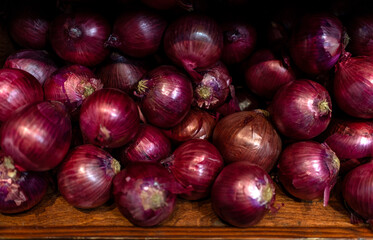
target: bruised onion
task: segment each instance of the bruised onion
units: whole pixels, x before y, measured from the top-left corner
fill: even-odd
[[[30,74],[22,70],[16,69],[6,69],[4,68],[0,70],[0,121],[4,121],[9,119],[10,115],[14,112],[19,108],[25,105],[44,100],[43,90],[41,84]]]
[[[205,198],[209,196],[212,185],[215,179],[223,167],[224,163],[221,155],[216,147],[208,141],[203,139],[193,139],[188,141],[187,141],[181,145],[174,151],[170,157],[161,161],[171,172],[180,184],[186,187],[191,187],[192,191],[180,196],[189,200],[197,200]]]
[[[82,104],[80,112],[80,126],[84,139],[89,143],[108,148],[114,148],[122,146],[130,141],[136,134],[140,125],[139,115],[136,103],[128,95],[122,91],[117,89],[108,88],[96,91],[87,98]]]
[[[215,213],[224,221],[236,227],[248,227],[257,224],[264,216],[268,212],[272,209],[275,199],[275,186],[271,178],[268,173],[258,166],[245,162],[235,162],[223,168],[213,184],[211,196],[212,206]]]
[[[340,162],[336,154],[331,150],[327,144],[315,142],[316,141],[299,141],[288,146],[283,150],[279,159],[278,168],[278,174],[280,182],[291,195],[299,199],[310,201],[324,198],[324,207],[328,204],[330,192],[336,182],[340,167]]]
[[[57,70],[57,65],[53,60],[48,52],[44,50],[21,50],[9,55],[5,62],[4,68],[14,68],[24,70],[32,75],[38,80],[40,84],[43,84],[50,75]]]
[[[72,128],[70,119],[67,111],[62,103],[55,101],[43,101],[30,104],[23,107],[13,114],[1,127],[1,132],[0,137],[1,149],[7,154],[13,158],[16,164],[25,170],[30,171],[44,171],[49,170],[55,167],[62,161],[69,149],[72,137]]]
[[[120,170],[120,165],[118,161],[114,159],[111,155],[102,149],[93,145],[88,144],[77,147],[71,151],[58,169],[57,178],[59,191],[66,201],[70,204],[75,207],[87,209],[94,208],[102,205],[110,199],[111,193],[112,182],[115,176]]]
[[[140,108],[147,121],[156,126],[162,128],[169,128],[174,126],[181,122],[188,113],[190,109],[193,97],[193,91],[191,81],[182,73],[173,66],[164,65],[156,68],[149,72],[147,78],[146,78],[138,82],[137,93],[141,98]]]
[[[53,100],[62,102],[65,105],[69,112],[73,112],[80,107],[83,101],[94,92],[102,88],[104,86],[101,82],[90,69],[84,66],[78,65],[69,65],[71,66],[66,66],[59,69],[50,76],[45,82],[43,88],[44,88],[45,98],[48,100]]]
[[[255,111],[244,111],[231,114],[221,119],[216,126],[213,133],[213,143],[219,150],[222,155],[225,162],[229,164],[233,162],[242,161],[258,165],[268,172],[270,171],[275,164],[280,153],[282,145],[280,137],[272,125],[263,114],[262,112],[254,110]]]
[[[303,140],[310,139],[319,135],[327,128],[331,120],[332,104],[328,91],[320,84],[314,81],[306,79],[298,79],[283,86],[277,91],[270,105],[272,119],[279,132],[288,137],[295,139]]]

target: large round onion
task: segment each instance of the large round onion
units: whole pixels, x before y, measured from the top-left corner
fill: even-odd
[[[118,161],[114,159],[111,155],[102,149],[93,145],[87,144],[76,147],[76,148],[70,152],[59,168],[57,173],[58,187],[59,191],[69,204],[75,207],[87,209],[100,206],[109,200],[111,193],[112,181],[117,173],[120,171],[120,165]]]
[[[215,213],[223,220],[234,226],[241,227],[248,227],[258,223],[273,206],[275,199],[275,186],[270,176],[261,168],[246,162],[236,162],[227,166],[222,170],[213,184],[211,196],[212,206]]]
[[[225,117],[218,122],[213,133],[213,143],[218,148],[222,155],[225,162],[230,163],[239,161],[243,161],[258,165],[268,172],[272,169],[276,162],[282,147],[281,139],[274,128],[261,111],[244,111],[231,114]]]
[[[292,144],[286,147],[281,154],[278,165],[278,171],[279,179],[282,184],[289,193],[297,198],[309,201],[324,198],[324,207],[328,204],[330,192],[337,180],[340,166],[340,162],[336,154],[325,144],[321,144],[314,141],[301,141]]]
[[[117,89],[108,88],[106,89],[101,89],[95,92],[86,99],[81,106],[79,123],[84,139],[90,143],[103,147],[114,148],[122,146],[130,141],[136,134],[140,124],[139,115],[136,103],[128,95],[122,91]]]
[[[72,137],[72,128],[70,119],[67,111],[62,103],[55,101],[44,101],[27,105],[15,113],[2,125],[0,137],[1,137],[1,149],[7,154],[13,158],[16,164],[25,170],[36,171],[44,171],[49,170],[55,167],[62,161],[69,149]]]
[[[162,161],[172,173],[177,181],[182,185],[186,187],[191,187],[193,191],[180,195],[184,198],[190,200],[197,200],[205,198],[209,196],[211,187],[217,176],[223,167],[224,164],[223,159],[216,147],[207,140],[199,139],[193,139],[184,143],[177,148],[170,157]]]
[[[22,70],[16,69],[7,69],[3,68],[5,69],[0,69],[0,121],[4,121],[8,119],[12,113],[22,106],[30,104],[44,99],[44,95],[42,87],[40,83],[30,74]]]

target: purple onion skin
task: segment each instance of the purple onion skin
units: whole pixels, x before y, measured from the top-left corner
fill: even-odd
[[[372,43],[373,35],[373,16],[369,15],[360,15],[356,16],[347,24],[348,34],[351,40],[348,45],[348,48],[351,53],[356,56],[373,56],[373,41]]]
[[[275,186],[270,176],[261,167],[245,162],[235,162],[223,168],[213,184],[211,196],[212,206],[215,213],[224,221],[236,227],[248,227],[257,224],[272,207],[275,200]]]
[[[368,57],[350,57],[347,53],[346,59],[342,59],[335,67],[335,73],[333,90],[335,99],[338,106],[346,113],[354,117],[368,119],[373,117],[373,75],[371,70],[373,67],[373,61]]]
[[[283,86],[277,91],[270,105],[272,119],[279,132],[288,137],[299,140],[305,140],[313,138],[322,133],[329,125],[331,118],[332,103],[328,92],[322,85],[314,81],[306,79],[298,79]]]
[[[324,206],[327,206],[330,192],[336,182],[340,167],[340,162],[337,156],[326,144],[313,141],[299,141],[287,146],[282,152],[278,164],[278,174],[280,182],[291,195],[302,200],[310,201],[324,198]]]
[[[111,192],[112,182],[115,176],[120,170],[120,163],[112,157],[109,153],[98,147],[90,144],[86,144],[77,147],[69,153],[58,170],[57,177],[59,191],[66,201],[71,205],[78,208],[89,209],[99,207],[109,200],[111,196]]]
[[[175,181],[171,174],[164,167],[157,163],[135,163],[128,166],[115,176],[113,183],[113,192],[116,204],[119,210],[132,224],[143,227],[148,227],[157,225],[169,217],[174,209],[177,195],[174,193]]]
[[[88,66],[94,66],[102,62],[108,55],[109,51],[104,45],[110,34],[111,27],[110,26],[106,19],[99,15],[94,13],[76,12],[76,13],[57,16],[52,23],[50,33],[50,41],[53,49],[57,55],[66,61],[77,64]]]
[[[295,63],[300,69],[306,73],[314,75],[329,71],[337,62],[344,48],[344,32],[342,24],[338,18],[332,15],[324,13],[318,14],[310,14],[305,16],[301,19],[298,27],[296,27],[292,34],[290,42],[290,54]]]
[[[50,76],[46,81],[43,86],[46,100],[53,100],[62,102],[66,107],[70,113],[74,112],[80,107],[84,100],[94,92],[100,89],[102,89],[103,85],[101,82],[90,69],[84,66],[80,65],[69,65],[59,69]]]
[[[126,165],[132,162],[151,162],[156,163],[165,158],[171,155],[171,143],[169,139],[163,134],[161,130],[153,126],[146,124],[141,124],[137,133],[135,137],[126,145],[120,150],[120,160],[122,165]]]
[[[174,126],[181,122],[190,110],[193,98],[193,90],[191,82],[189,78],[172,66],[164,65],[156,68],[149,72],[148,78],[140,81],[138,85],[138,93],[142,95],[140,106],[142,112],[149,123],[157,127],[164,128],[169,128]]]
[[[0,97],[0,121],[6,121],[17,109],[21,107],[35,102],[42,101],[44,98],[43,90],[41,84],[30,74],[22,70],[16,69],[0,69],[0,90],[1,88]]]
[[[219,26],[214,19],[204,15],[194,14],[188,14],[181,17],[172,23],[166,30],[164,38],[164,50],[168,57],[176,64],[183,67],[194,79],[201,80],[201,76],[195,72],[196,69],[201,68],[205,68],[215,63],[220,59],[223,47],[223,35]]]
[[[15,163],[26,171],[47,171],[57,166],[62,161],[69,149],[72,137],[72,125],[67,111],[62,103],[55,101],[43,101],[27,105],[20,109],[9,118],[1,127],[1,132],[0,136],[1,142],[1,149],[7,154],[13,158]]]
[[[199,139],[193,139],[188,141],[187,141],[178,147],[169,158],[162,161],[172,173],[177,181],[182,185],[186,187],[192,187],[193,190],[187,193],[179,195],[183,198],[189,200],[199,200],[208,197],[212,186],[217,176],[223,168],[224,164],[223,158],[216,147],[207,140]]]
[[[123,146],[131,140],[137,133],[140,123],[139,115],[136,103],[125,93],[120,90],[111,88],[107,88],[96,91],[85,100],[81,106],[79,122],[83,137],[88,142],[102,147],[111,148],[115,148]]]
[[[26,211],[30,209],[39,203],[46,194],[48,187],[48,183],[45,176],[41,173],[33,172],[22,172],[18,170],[14,165],[13,159],[5,154],[4,152],[0,152],[0,212],[7,214],[13,214],[22,212]]]
[[[161,43],[164,32],[167,26],[167,21],[155,11],[142,9],[136,11],[126,12],[119,16],[116,20],[113,27],[113,33],[107,44],[117,48],[125,54],[137,58],[142,58],[156,53]]]
[[[57,66],[47,51],[43,50],[21,50],[9,55],[5,62],[4,68],[12,68],[24,70],[34,76],[39,82],[42,86],[45,81],[53,72],[57,70]]]

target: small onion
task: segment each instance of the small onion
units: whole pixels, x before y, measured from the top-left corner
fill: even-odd
[[[0,137],[1,141],[1,149],[7,154],[13,158],[15,163],[22,168],[29,171],[44,171],[49,170],[55,167],[62,161],[69,149],[72,137],[72,128],[70,119],[65,107],[62,103],[55,101],[43,101],[30,104],[25,106],[15,113],[2,125]]]
[[[216,147],[207,140],[199,139],[193,139],[184,143],[177,148],[169,158],[162,160],[162,164],[166,165],[167,167],[172,173],[177,181],[182,185],[186,187],[191,187],[193,190],[187,193],[181,195],[182,198],[190,200],[197,200],[205,198],[209,196],[211,187],[217,176],[222,169],[224,164],[223,159]]]
[[[117,89],[108,88],[106,89],[101,89],[95,92],[86,99],[81,106],[79,123],[84,139],[88,142],[102,147],[113,148],[122,146],[129,142],[136,134],[140,125],[139,115],[136,103],[128,95],[122,91]]]
[[[44,98],[43,90],[41,84],[30,74],[22,70],[16,69],[6,69],[4,68],[0,70],[0,121],[4,121],[8,119],[11,114],[21,107],[35,102],[42,101]]]
[[[214,211],[221,219],[230,224],[237,227],[248,227],[257,224],[264,216],[268,211],[272,209],[275,199],[275,186],[270,176],[261,167],[245,162],[235,162],[225,167],[220,173],[213,184],[211,196],[212,206]]]
[[[226,163],[230,163],[239,161],[243,161],[258,165],[268,172],[270,171],[275,164],[281,151],[281,139],[274,128],[261,111],[254,111],[244,111],[231,114],[221,119],[216,126],[213,133],[213,143],[218,148]]]
[[[328,204],[330,192],[336,182],[340,167],[340,162],[337,156],[326,144],[313,141],[299,141],[288,146],[283,150],[279,159],[278,168],[278,172],[279,180],[287,191],[293,196],[300,199],[308,201],[324,198],[324,207]]]
[[[120,170],[120,165],[118,161],[114,159],[111,155],[102,149],[93,145],[87,144],[76,147],[73,151],[71,151],[59,168],[57,173],[58,187],[60,193],[68,203],[75,207],[86,209],[94,208],[102,205],[110,199],[111,193],[112,182],[115,176]]]

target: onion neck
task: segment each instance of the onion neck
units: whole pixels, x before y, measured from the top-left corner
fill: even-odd
[[[120,165],[119,161],[113,158],[111,163],[111,167],[114,172],[114,174],[115,174],[119,173],[121,169],[121,165]]]
[[[323,100],[319,102],[318,107],[321,113],[321,115],[326,115],[330,113],[331,111],[332,113],[332,111],[329,106],[329,104],[327,100]]]
[[[77,27],[71,27],[68,32],[69,36],[74,39],[80,38],[82,35],[82,31]]]
[[[196,89],[196,92],[200,98],[206,100],[210,99],[212,95],[212,91],[211,87],[210,87],[203,85],[202,86],[198,86]]]
[[[259,201],[262,205],[265,205],[271,202],[274,193],[272,188],[270,184],[266,183],[268,184],[264,185],[261,191],[261,195]]]
[[[9,178],[14,179],[17,175],[18,172],[14,165],[13,159],[11,157],[5,156],[3,159],[3,165],[2,163],[0,168],[1,174],[1,178],[4,179]]]
[[[140,96],[143,96],[146,92],[148,88],[148,80],[144,79],[142,80],[141,80],[138,82],[137,89],[136,93]]]
[[[150,209],[153,210],[155,210],[167,205],[164,192],[161,190],[153,186],[149,186],[148,188],[144,189],[142,189],[140,196],[142,205],[144,210],[146,211]]]

